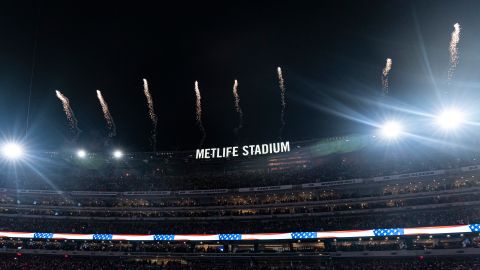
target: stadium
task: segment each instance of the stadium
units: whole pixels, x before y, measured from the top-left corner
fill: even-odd
[[[132,269],[355,270],[380,269],[480,269],[480,130],[478,64],[478,3],[463,1],[457,4],[446,1],[425,2],[351,1],[300,4],[291,0],[274,3],[148,3],[70,3],[34,0],[5,6],[0,32],[6,42],[0,44],[0,253],[0,269]]]
[[[449,269],[458,264],[474,267],[477,263],[480,227],[479,204],[480,167],[479,153],[467,152],[455,154],[437,153],[434,159],[411,158],[418,150],[378,162],[383,149],[376,139],[362,135],[292,143],[292,152],[270,156],[234,159],[195,159],[194,152],[123,153],[121,157],[74,153],[37,153],[42,169],[48,172],[49,183],[42,181],[39,175],[18,163],[16,178],[3,173],[0,205],[1,251],[7,269],[9,260],[39,262],[49,266],[53,261],[61,267],[81,264],[87,269],[98,264],[108,268],[144,269],[168,267],[178,269],[259,269],[267,267],[274,269],[366,269],[387,265],[405,269],[416,267]],[[3,164],[6,173],[11,164]]]

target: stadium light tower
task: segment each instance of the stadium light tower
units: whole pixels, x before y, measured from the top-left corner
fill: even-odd
[[[77,155],[78,157],[83,159],[84,158],[87,156],[87,152],[85,150],[81,149],[77,151]]]
[[[439,114],[436,118],[436,122],[438,126],[445,130],[452,130],[457,129],[460,125],[464,123],[465,119],[464,113],[463,112],[459,110],[454,108],[450,108],[445,110]]]
[[[398,137],[402,132],[402,128],[401,124],[395,121],[389,121],[382,125],[380,129],[381,136],[387,139],[394,139]]]
[[[119,159],[123,157],[123,152],[120,150],[116,150],[113,152],[113,156],[115,159]]]
[[[20,144],[14,143],[7,143],[2,146],[2,153],[4,157],[10,160],[15,160],[19,159],[23,156],[24,150],[23,152],[23,148]]]

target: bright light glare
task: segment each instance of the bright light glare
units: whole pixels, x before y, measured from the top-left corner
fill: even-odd
[[[397,138],[402,132],[402,128],[400,124],[397,122],[392,121],[385,123],[380,130],[381,134],[384,138],[391,139]]]
[[[81,149],[77,151],[77,156],[80,158],[85,158],[87,154],[85,150]]]
[[[119,159],[123,156],[123,152],[119,150],[115,150],[113,153],[113,157],[117,159]]]
[[[448,109],[439,114],[436,119],[436,123],[443,129],[448,130],[452,130],[457,128],[465,121],[464,114],[460,111],[456,109]]]
[[[5,143],[2,148],[2,155],[8,159],[15,160],[21,158],[23,154],[23,148],[21,145],[14,143]]]

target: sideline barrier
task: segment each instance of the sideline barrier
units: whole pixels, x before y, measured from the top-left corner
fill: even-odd
[[[178,235],[168,234],[155,234],[151,235],[135,234],[81,234],[59,233],[37,232],[0,232],[0,238],[46,239],[69,240],[96,240],[103,241],[108,240],[147,241],[230,241],[253,240],[285,240],[308,239],[348,238],[359,237],[381,237],[411,235],[422,235],[466,233],[480,232],[480,224],[471,224],[467,225],[459,225],[424,227],[402,228],[381,228],[366,230],[323,231],[321,232],[300,232],[278,233],[235,234],[182,234]]]

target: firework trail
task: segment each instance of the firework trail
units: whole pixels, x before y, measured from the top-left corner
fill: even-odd
[[[202,118],[201,96],[200,91],[198,85],[198,81],[195,81],[195,85],[196,105],[196,120],[202,134],[202,137],[200,143],[200,147],[202,146],[204,141],[206,137],[206,133],[203,125]]]
[[[452,79],[456,68],[458,64],[459,58],[458,48],[458,44],[460,40],[460,31],[461,29],[459,23],[455,23],[454,26],[454,30],[451,35],[451,39],[449,48],[450,56],[450,67],[448,73],[448,80]]]
[[[102,110],[104,115],[105,120],[106,120],[109,131],[109,137],[112,137],[116,135],[116,127],[113,119],[110,113],[108,106],[103,97],[101,91],[97,90],[97,98],[98,98],[101,105]]]
[[[233,90],[234,102],[235,109],[238,114],[239,118],[239,123],[237,127],[235,129],[235,133],[238,135],[239,130],[243,127],[243,112],[240,106],[240,98],[238,92],[238,81],[236,80],[234,80]]]
[[[70,127],[75,137],[77,137],[81,131],[78,127],[78,122],[70,105],[69,99],[60,92],[61,91],[56,90],[56,95],[60,100],[62,103],[64,111],[69,122]]]
[[[382,87],[383,95],[387,95],[389,90],[389,73],[392,67],[392,60],[389,58],[386,59],[386,64],[383,70],[382,75]]]
[[[285,118],[284,120],[285,114],[286,103],[285,98],[285,90],[286,92],[284,77],[283,79],[282,71],[280,67],[277,67],[277,71],[278,75],[279,85],[281,92],[281,114],[280,118],[281,122],[281,126],[279,130],[279,136],[281,139],[285,123]]]
[[[149,91],[148,83],[146,79],[143,79],[144,87],[144,93],[146,97],[149,111],[149,116],[151,120],[153,125],[152,136],[153,151],[155,152],[156,151],[157,137],[157,117],[155,113],[154,108],[153,99]]]

